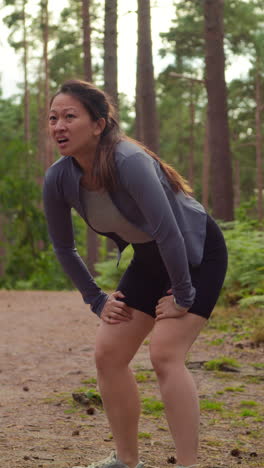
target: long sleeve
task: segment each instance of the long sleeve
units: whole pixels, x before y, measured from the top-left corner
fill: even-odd
[[[124,158],[118,166],[120,179],[121,183],[124,188],[135,201],[143,216],[148,227],[148,231],[156,242],[170,278],[172,287],[172,291],[179,305],[189,308],[193,303],[195,295],[195,290],[192,285],[189,271],[189,267],[184,240],[167,197],[164,189],[159,179],[154,165],[155,161],[146,154],[139,152]]]
[[[57,257],[65,272],[71,279],[74,284],[79,290],[83,297],[85,303],[90,304],[92,311],[99,316],[108,297],[96,284],[87,267],[79,255],[75,245],[71,214],[71,207],[65,202],[62,191],[54,176],[52,175],[52,171],[48,171],[45,178],[43,190],[43,196],[45,213],[47,221],[49,234]]]

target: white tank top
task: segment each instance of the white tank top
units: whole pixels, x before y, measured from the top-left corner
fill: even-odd
[[[113,203],[108,193],[104,191],[90,191],[81,186],[80,187],[81,201],[83,205],[87,219],[91,227],[95,230],[104,233],[109,232],[113,232],[115,233],[124,240],[129,243],[142,243],[149,242],[153,240],[149,235],[139,229],[127,220]]]

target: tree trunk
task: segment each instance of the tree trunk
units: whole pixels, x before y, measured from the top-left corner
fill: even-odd
[[[209,141],[209,125],[208,121],[207,112],[206,113],[205,130],[204,141],[203,162],[202,183],[202,203],[206,210],[208,209],[209,205],[209,201],[210,169],[210,162]]]
[[[91,52],[91,35],[90,12],[90,0],[82,0],[82,20],[83,38],[83,42],[84,64],[84,80],[91,82],[92,80],[92,75]]]
[[[92,74],[91,51],[91,31],[90,12],[91,0],[82,0],[82,18],[83,40],[83,50],[84,58],[83,65],[84,79],[89,82],[92,82]],[[87,264],[91,275],[96,276],[95,265],[98,260],[98,243],[99,243],[97,234],[87,225],[86,235],[87,255]]]
[[[104,33],[104,89],[107,94],[111,96],[113,104],[115,105],[116,109],[118,109],[118,79],[117,56],[117,0],[109,0],[105,2],[105,10]],[[115,243],[111,239],[107,239],[107,253],[111,252],[115,247]]]
[[[229,140],[229,134],[227,104],[227,95],[225,77],[225,61],[223,41],[223,0],[204,0],[205,37],[206,65],[206,85],[208,100],[208,116],[210,128],[209,139],[209,145],[211,157],[211,164],[212,202],[213,214],[215,218],[228,221],[234,219],[233,204],[232,171]]]
[[[118,109],[118,91],[117,48],[117,0],[106,0],[105,3],[105,20],[104,43],[104,88],[107,93],[111,96],[114,104]]]
[[[27,145],[30,141],[30,108],[29,101],[30,97],[29,97],[28,74],[28,48],[27,35],[26,12],[26,8],[27,0],[23,0],[23,8],[22,12],[23,18],[23,34],[24,54],[23,58],[24,80],[24,139]]]
[[[49,102],[50,98],[49,81],[49,63],[48,54],[49,32],[49,25],[48,0],[44,0],[41,5],[43,10],[42,12],[43,24],[42,23],[43,31],[43,51],[44,73],[44,117],[43,128],[45,128],[45,170],[54,162],[54,153],[51,141],[49,134],[48,121],[47,117],[49,112]]]
[[[135,137],[138,141],[142,141],[144,140],[143,129],[143,121],[142,123],[143,110],[141,104],[142,98],[141,100],[140,79],[140,74],[139,69],[140,71],[139,60],[139,52],[137,55],[137,60],[136,81],[136,96],[135,109],[136,113],[135,126]]]
[[[194,181],[194,135],[195,117],[195,113],[194,94],[193,83],[191,80],[190,85],[190,102],[189,106],[190,114],[190,127],[189,144],[189,148],[188,169],[188,180],[190,184],[190,185],[193,189]]]
[[[150,0],[138,0],[138,59],[137,63],[138,67],[137,76],[137,96],[138,102],[136,106],[137,118],[139,118],[140,125],[141,127],[139,133],[142,137],[143,143],[149,147],[154,152],[159,153],[159,135],[158,122],[155,98],[155,88],[153,64],[152,53],[151,26]]]
[[[262,145],[261,122],[261,110],[262,106],[261,97],[261,80],[259,70],[259,64],[257,58],[256,82],[256,110],[255,114],[256,130],[256,169],[257,191],[258,197],[257,195],[258,203],[257,202],[258,218],[260,222],[263,218],[263,190],[262,157]]]

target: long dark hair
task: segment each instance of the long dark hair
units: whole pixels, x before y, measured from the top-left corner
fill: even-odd
[[[103,188],[111,192],[115,190],[117,185],[114,155],[115,148],[117,143],[122,140],[128,140],[134,142],[139,146],[153,158],[158,161],[162,169],[166,175],[174,191],[177,192],[181,190],[187,193],[193,192],[186,180],[173,168],[141,143],[126,136],[121,130],[118,122],[116,109],[112,102],[111,97],[91,83],[75,79],[64,82],[51,100],[50,105],[58,94],[67,94],[77,99],[85,108],[93,120],[104,118],[106,123],[105,128],[101,135],[93,165],[93,171],[92,176],[96,182],[96,186]]]

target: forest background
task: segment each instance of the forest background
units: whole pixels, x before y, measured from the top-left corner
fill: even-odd
[[[229,249],[229,269],[220,301],[227,305],[264,307],[263,156],[262,138],[264,125],[262,119],[264,107],[264,18],[262,1],[258,0],[180,0],[174,1],[174,14],[170,29],[161,34],[163,45],[159,52],[168,65],[154,78],[151,33],[151,12],[158,2],[146,0],[137,0],[137,60],[135,101],[118,91],[117,71],[123,65],[117,61],[117,0],[68,0],[68,6],[61,11],[58,20],[54,21],[51,2],[40,0],[32,15],[26,0],[1,0],[1,7],[6,14],[3,19],[9,30],[9,42],[20,58],[24,77],[17,94],[7,98],[0,96],[0,254],[0,287],[6,289],[71,289],[72,285],[62,271],[56,260],[48,237],[41,199],[43,176],[48,166],[59,157],[48,138],[47,117],[50,96],[66,78],[79,77],[96,83],[111,95],[118,109],[121,125],[128,135],[141,140],[184,175],[191,183],[195,196],[218,221],[222,227]],[[116,255],[113,246],[87,228],[73,212],[76,241],[79,252],[103,288],[112,290],[131,257],[131,249],[126,249],[120,267],[116,269]],[[225,69],[232,64],[233,68],[242,56],[248,63],[247,73],[238,73],[226,84]]]

